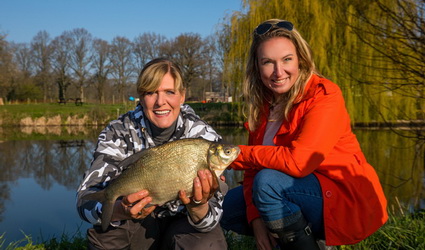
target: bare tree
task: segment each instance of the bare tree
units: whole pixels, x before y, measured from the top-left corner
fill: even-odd
[[[27,101],[41,99],[42,97],[42,92],[40,88],[34,84],[33,72],[32,59],[31,52],[29,44],[25,43],[11,43],[10,50],[13,54],[13,61],[16,66],[16,70],[13,76],[13,96],[9,96],[13,99],[21,101]]]
[[[96,89],[98,99],[100,103],[105,103],[105,92],[104,94],[106,84],[108,79],[108,75],[110,71],[109,59],[108,59],[110,47],[107,41],[100,39],[96,39],[93,41],[92,65],[92,69],[94,70],[94,74],[92,77],[92,82]]]
[[[43,98],[46,103],[51,87],[51,83],[52,85],[50,74],[51,76],[51,54],[52,52],[49,45],[51,41],[50,36],[46,31],[39,31],[36,35],[32,40],[31,45],[32,57],[36,71],[36,82],[42,86],[43,92]]]
[[[134,39],[133,46],[133,51],[134,55],[135,63],[140,71],[146,63],[151,60],[160,56],[161,52],[160,49],[160,45],[166,41],[165,36],[153,33],[144,33]]]
[[[226,66],[225,68],[226,63],[232,63],[230,62],[226,62],[225,59],[227,54],[229,53],[231,44],[230,40],[231,34],[230,36],[231,30],[231,25],[230,25],[226,23],[222,23],[220,27],[222,28],[215,33],[216,40],[215,38],[216,44],[216,50],[217,62],[219,70],[221,73],[221,91],[225,92],[225,96],[229,96],[229,92],[231,84],[232,83],[226,82],[226,79],[232,79],[229,77],[225,77],[226,74],[230,74],[230,72],[225,72],[226,68]]]
[[[111,68],[111,73],[115,81],[115,84],[117,88],[119,97],[122,102],[126,99],[124,96],[124,92],[128,84],[133,80],[135,76],[134,71],[133,57],[132,50],[132,44],[127,38],[118,36],[113,39],[111,46],[110,56]]]
[[[70,46],[69,48],[70,52],[69,63],[74,75],[75,85],[77,87],[81,101],[84,101],[84,88],[86,87],[89,76],[91,54],[92,36],[87,30],[82,28],[78,28],[73,30],[69,32],[65,32],[65,36],[69,36],[70,42]]]
[[[217,89],[215,85],[218,81],[218,79],[220,75],[220,65],[217,48],[217,39],[215,36],[211,35],[204,39],[204,47],[202,53],[205,63],[203,69],[204,73],[201,74],[205,76],[204,78],[209,82],[209,86],[206,89],[206,91],[216,91]]]
[[[173,40],[168,43],[163,44],[162,48],[162,52],[173,59],[177,63],[182,67],[183,78],[186,84],[187,88],[187,95],[190,99],[191,95],[191,87],[192,81],[196,78],[201,76],[203,72],[203,68],[205,65],[205,58],[203,53],[205,46],[205,42],[199,34],[189,33],[179,35]]]
[[[10,51],[10,46],[8,42],[6,40],[6,35],[2,34],[0,34],[0,97],[5,97],[9,94],[11,90],[12,78],[16,69],[15,70],[15,66],[13,63],[13,56],[11,52]]]
[[[59,92],[58,95],[60,100],[67,100],[67,95],[66,95],[68,87],[71,85],[70,69],[69,62],[69,47],[71,42],[69,36],[67,36],[65,32],[63,34],[53,40],[51,44],[51,50],[53,51],[52,56],[52,63],[54,72],[55,82],[57,83]]]
[[[29,78],[32,74],[33,70],[33,63],[31,54],[31,50],[30,46],[26,43],[18,43],[12,45],[14,48],[14,60],[17,66],[19,71],[22,73],[25,78]]]

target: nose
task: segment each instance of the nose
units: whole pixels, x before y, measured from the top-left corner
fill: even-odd
[[[162,106],[166,104],[166,98],[165,93],[161,92],[158,92],[157,97],[157,98],[156,102],[157,106]]]
[[[279,78],[284,75],[284,69],[283,65],[279,64],[281,63],[276,63],[274,66],[274,73],[276,78]]]

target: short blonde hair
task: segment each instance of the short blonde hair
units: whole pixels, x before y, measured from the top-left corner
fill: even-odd
[[[152,92],[156,91],[159,87],[164,76],[169,72],[174,79],[174,84],[175,90],[183,94],[185,92],[185,88],[180,68],[177,64],[170,60],[165,58],[156,58],[147,63],[142,70],[139,75],[137,83],[137,91],[140,97],[144,96],[148,92]]]
[[[293,104],[300,100],[304,92],[304,89],[312,73],[317,73],[313,59],[310,47],[295,28],[291,30],[274,25],[264,34],[258,34],[254,31],[244,80],[243,85],[243,92],[247,107],[249,127],[251,131],[255,130],[260,124],[260,115],[263,111],[265,102],[283,102],[284,109],[278,118],[287,119]],[[279,100],[274,100],[273,92],[265,86],[262,82],[258,65],[258,56],[257,54],[258,48],[263,42],[276,37],[283,37],[288,39],[294,44],[299,62],[299,76],[289,92]],[[275,19],[269,19],[261,24],[267,23],[274,24],[285,20]]]

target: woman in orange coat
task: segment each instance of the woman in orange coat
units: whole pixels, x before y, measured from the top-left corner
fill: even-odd
[[[356,138],[351,129],[350,120],[341,91],[337,85],[319,75],[316,71],[309,46],[289,21],[270,19],[259,25],[254,31],[244,84],[244,94],[248,109],[249,146],[240,145],[241,153],[231,167],[237,170],[245,170],[243,186],[231,190],[225,198],[222,224],[223,228],[241,232],[241,223],[236,222],[239,215],[244,214],[238,207],[246,208],[247,225],[251,226],[259,249],[270,249],[276,237],[279,245],[285,249],[318,249],[316,240],[325,239],[327,245],[354,244],[368,237],[385,223],[388,217],[386,210],[387,202],[375,170],[366,160]],[[246,204],[237,204],[243,195]]]

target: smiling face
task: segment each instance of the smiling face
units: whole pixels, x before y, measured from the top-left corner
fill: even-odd
[[[257,50],[258,66],[262,82],[269,89],[273,92],[276,97],[289,91],[299,76],[299,61],[294,44],[288,38],[280,37],[276,37],[265,41],[260,44]]]
[[[185,92],[182,93],[175,89],[175,80],[170,73],[166,73],[162,79],[160,85],[156,91],[151,92],[147,92],[142,96],[141,100],[141,104],[147,117],[152,124],[159,128],[167,128],[171,126],[178,117],[180,110],[180,105],[184,103],[185,97]]]

